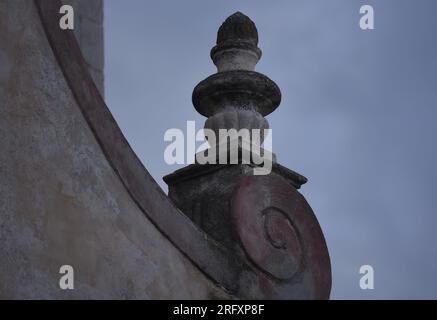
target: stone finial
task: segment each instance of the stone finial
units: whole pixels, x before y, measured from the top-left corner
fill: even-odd
[[[217,39],[217,44],[222,44],[228,41],[237,41],[235,42],[244,41],[252,44],[256,47],[258,43],[258,32],[256,26],[252,20],[248,17],[242,13],[238,11],[233,14],[226,19],[219,29]]]
[[[280,165],[269,151],[262,148],[257,130],[250,131],[249,138],[245,129],[265,129],[269,126],[265,117],[280,105],[281,93],[276,84],[263,74],[253,71],[262,54],[258,47],[258,35],[255,24],[242,13],[237,12],[228,18],[218,30],[217,45],[211,50],[211,57],[219,71],[197,84],[193,94],[193,104],[197,111],[206,117],[205,128],[214,131],[216,137],[208,131],[210,148],[196,154],[196,162],[163,178],[169,187],[169,195],[178,208],[226,251],[229,259],[242,259],[248,265],[237,271],[238,290],[254,292],[258,290],[271,299],[322,299],[329,298],[331,279],[329,255],[324,238],[316,218],[305,198],[296,190],[307,181],[305,177]],[[254,160],[258,153],[265,161],[262,166]],[[206,156],[216,157],[220,161],[204,161]],[[237,152],[228,152],[231,144],[238,148]],[[224,137],[220,129],[226,129],[230,138]],[[258,170],[269,163],[271,170]],[[251,160],[246,158],[250,148]],[[222,145],[227,147],[221,152]],[[231,138],[229,132],[235,133]]]
[[[257,29],[253,21],[248,17],[240,12],[237,12],[226,19],[219,29],[217,39],[217,44],[211,51],[211,57],[217,67],[219,72],[234,70],[251,70],[253,71],[262,54],[261,50],[257,47],[258,43],[258,34]]]
[[[211,50],[211,58],[217,67],[218,72],[199,83],[193,91],[193,104],[197,111],[208,118],[205,124],[205,129],[212,129],[218,138],[220,129],[250,129],[260,129],[262,134],[270,126],[264,117],[272,112],[279,106],[281,99],[281,92],[277,85],[265,75],[254,71],[255,66],[261,57],[261,50],[257,47],[258,41],[258,34],[255,24],[244,14],[237,12],[226,19],[219,29],[217,39],[217,45]]]

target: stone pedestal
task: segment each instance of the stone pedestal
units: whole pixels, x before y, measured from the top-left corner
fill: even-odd
[[[164,181],[169,185],[169,195],[179,209],[192,219],[195,224],[197,225],[215,240],[229,248],[235,249],[238,239],[231,214],[232,210],[232,202],[236,187],[244,176],[253,176],[253,172],[254,166],[246,164],[224,165],[205,165],[193,164],[164,177]],[[299,189],[302,185],[308,181],[305,177],[277,163],[273,163],[272,171],[270,175],[278,177],[295,189]]]

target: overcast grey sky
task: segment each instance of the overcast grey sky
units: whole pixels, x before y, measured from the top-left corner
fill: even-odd
[[[196,113],[191,103],[192,90],[197,83],[216,71],[208,53],[215,43],[217,29],[230,14],[241,10],[257,24],[263,56],[257,68],[277,83],[283,92],[282,104],[268,119],[273,130],[273,149],[280,163],[308,177],[309,181],[301,190],[315,211],[325,235],[330,253],[333,272],[332,298],[401,298],[437,298],[437,216],[436,171],[437,101],[437,0],[408,0],[360,1],[346,0],[220,1],[188,0],[181,1],[105,0],[106,101],[132,146],[156,180],[163,186],[162,176],[179,168],[165,164],[163,154],[166,144],[162,137],[168,128],[185,128],[187,120],[196,120],[197,128],[202,128],[205,119]],[[373,5],[375,10],[375,31],[363,31],[358,27],[359,7],[364,4]],[[375,290],[362,291],[359,286],[359,266],[371,264],[375,270]]]

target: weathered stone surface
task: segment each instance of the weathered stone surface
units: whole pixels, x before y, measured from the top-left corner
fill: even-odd
[[[104,6],[104,0],[61,0],[66,4],[72,5],[75,9],[75,10],[81,17],[86,18],[95,22],[99,24],[103,24],[104,14],[103,10]]]
[[[144,299],[155,298],[206,298],[229,297],[217,287],[179,250],[156,227],[140,209],[109,163],[79,108],[49,45],[33,2],[26,0],[8,0],[0,2],[0,123],[0,257],[0,298],[24,299],[33,298],[73,299],[118,298]],[[66,264],[73,265],[75,272],[75,290],[59,289],[59,267]]]
[[[80,23],[81,35],[79,44],[85,59],[90,66],[94,69],[98,70],[99,72],[103,72],[104,68],[104,44],[103,46],[104,32],[103,25],[96,22],[87,18],[83,18]]]
[[[104,10],[104,5],[103,0],[62,0],[63,4],[71,5],[74,9],[75,17],[75,26],[74,33],[81,48],[82,53],[89,67],[90,73],[100,93],[104,96],[104,31],[103,26]]]

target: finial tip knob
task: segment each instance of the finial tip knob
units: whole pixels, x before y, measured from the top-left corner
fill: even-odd
[[[258,32],[255,24],[249,17],[238,11],[237,12],[228,17],[219,29],[217,39],[217,44],[224,43],[230,41],[241,41],[250,43],[257,47],[258,43]]]
[[[257,63],[261,57],[262,52],[258,47],[258,32],[255,23],[247,16],[240,12],[236,12],[227,18],[218,30],[217,41],[217,45],[211,50],[211,57],[217,67],[219,72],[235,70],[254,70]]]

